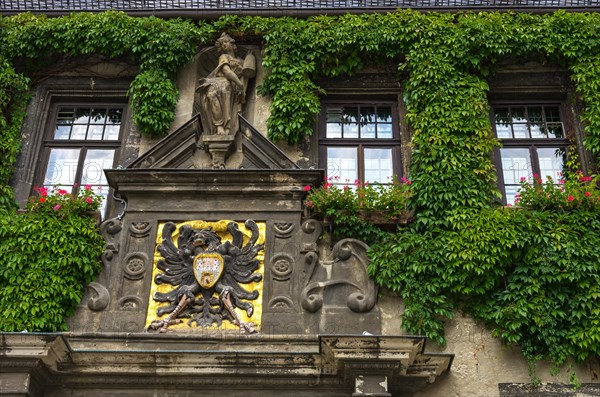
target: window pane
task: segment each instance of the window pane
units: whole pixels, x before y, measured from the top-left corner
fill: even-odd
[[[89,140],[102,140],[103,136],[103,132],[104,126],[102,125],[90,125],[88,129],[88,133],[87,138]]]
[[[82,185],[107,185],[106,177],[102,169],[111,169],[114,161],[114,149],[94,149],[92,150],[88,150],[84,161],[81,182]]]
[[[327,177],[338,178],[334,181],[344,184],[353,182],[358,179],[358,152],[356,147],[327,147]]]
[[[509,125],[512,120],[509,119],[509,109],[506,107],[499,107],[494,109],[495,124],[500,124]]]
[[[343,138],[359,138],[359,128],[358,124],[359,116],[358,107],[344,107],[343,119],[344,123],[343,128]]]
[[[375,107],[371,106],[362,106],[360,112],[360,138],[376,138],[376,121],[377,117],[375,111]]]
[[[119,108],[113,108],[115,109],[110,109],[108,110],[107,119],[107,124],[121,124],[122,118],[123,110]]]
[[[500,138],[512,138],[512,133],[510,125],[506,124],[496,124],[496,129],[497,137]]]
[[[547,123],[548,135],[549,138],[564,138],[564,133],[563,124],[559,122],[555,122],[557,123]]]
[[[46,186],[53,185],[59,185],[72,186],[75,182],[80,151],[79,147],[75,149],[56,148],[51,149],[51,150],[45,176],[43,184]]]
[[[344,124],[343,129],[343,137],[346,138],[359,138],[359,128],[357,123],[353,123],[349,124]]]
[[[527,124],[513,124],[513,130],[514,138],[529,138],[529,135],[528,128]]]
[[[511,110],[512,123],[526,123],[527,121],[526,117],[525,116],[525,107],[512,107]]]
[[[543,122],[542,110],[541,106],[531,106],[529,107],[528,108],[528,119],[530,123],[535,124],[542,124]]]
[[[495,108],[494,110],[495,124],[497,136],[499,138],[512,138],[512,133],[510,125],[511,120],[509,118],[509,108]]]
[[[364,160],[365,182],[376,182],[384,184],[392,181],[393,173],[392,148],[364,148]]]
[[[558,106],[548,106],[544,107],[545,117],[545,118],[547,122],[559,122],[561,121],[559,108]]]
[[[566,159],[566,152],[565,148],[538,148],[537,151],[540,168],[540,177],[545,181],[548,176],[552,177],[554,181],[558,181],[561,177],[563,170],[563,166]]]
[[[515,197],[518,192],[520,188],[520,185],[505,185],[505,189],[506,201],[507,204],[518,204],[516,203],[515,202]]]
[[[94,186],[93,184],[92,188],[94,192],[102,196],[103,197],[101,206],[100,206],[99,210],[103,217],[106,213],[106,208],[108,196],[109,188],[108,186]]]
[[[521,148],[505,148],[500,149],[504,181],[504,185],[506,196],[506,202],[510,204],[514,203],[514,198],[520,186],[520,179],[523,177],[531,181],[532,174],[533,174],[529,149]]]
[[[375,107],[371,106],[365,106],[361,107],[360,117],[360,121],[361,125],[370,124],[374,124],[376,121]]]
[[[392,124],[378,124],[377,129],[377,137],[381,139],[392,139],[393,135]]]
[[[392,121],[392,116],[391,107],[389,106],[381,106],[377,108],[377,122],[380,123],[391,123]]]
[[[92,109],[90,115],[90,124],[104,124],[106,120],[106,109]]]
[[[327,117],[326,132],[326,138],[342,138],[342,119],[343,107],[328,107],[326,117]]]
[[[533,173],[531,165],[530,153],[529,149],[523,148],[500,148],[504,180],[505,184],[519,184],[521,177],[531,179]]]
[[[362,126],[361,127],[361,138],[371,139],[376,138],[376,125],[374,124],[367,124]]]
[[[528,114],[530,123],[530,130],[532,138],[546,138],[546,135],[544,129],[542,111],[542,107],[528,107]]]
[[[78,108],[75,110],[74,119],[74,123],[77,124],[88,124],[89,122],[90,110],[89,108]]]
[[[326,137],[329,138],[342,138],[342,125],[340,124],[327,123],[326,132]]]
[[[120,127],[119,125],[108,125],[105,127],[104,136],[104,140],[118,140]]]
[[[357,123],[359,119],[359,116],[358,107],[345,107],[341,109],[343,109],[342,120],[345,123]]]
[[[73,125],[73,127],[71,137],[72,140],[84,140],[86,139],[87,125]]]
[[[75,119],[75,109],[73,108],[60,108],[58,113],[57,120],[57,124],[66,125],[72,125]]]
[[[71,126],[69,125],[57,125],[55,130],[54,139],[61,140],[67,140],[70,138]]]

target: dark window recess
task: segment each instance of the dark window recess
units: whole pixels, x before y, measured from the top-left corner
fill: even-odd
[[[103,170],[113,167],[116,153],[120,146],[121,128],[123,113],[123,107],[107,106],[59,106],[54,109],[55,115],[45,145],[44,168],[42,185],[49,188],[60,188],[73,193],[87,185],[91,185],[95,192],[101,194],[104,198],[101,210],[104,215],[109,188]]]
[[[394,104],[390,103],[372,104],[340,103],[327,103],[322,111],[320,134],[320,152],[321,166],[326,168],[328,177],[333,184],[352,185],[355,181],[366,182],[391,183],[394,176],[398,176],[400,168],[400,145],[397,116]]]
[[[568,142],[566,138],[560,104],[538,104],[512,105],[493,106],[494,129],[502,144],[502,148],[498,152],[497,166],[499,171],[499,180],[505,204],[513,204],[520,185],[520,181],[524,177],[530,183],[536,174],[545,182],[549,176],[557,183],[562,176],[566,161]]]

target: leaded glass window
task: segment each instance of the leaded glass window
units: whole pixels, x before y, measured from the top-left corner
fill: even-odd
[[[326,168],[328,177],[332,183],[343,185],[353,185],[355,181],[375,183],[391,183],[394,176],[400,174],[400,145],[397,116],[394,103],[341,103],[326,103],[323,110],[320,146],[321,165]]]
[[[89,185],[104,198],[101,210],[104,215],[109,189],[103,170],[113,167],[117,150],[120,146],[121,127],[124,107],[114,106],[57,106],[55,110],[52,127],[45,144],[47,155],[42,185],[49,188],[55,187],[74,193],[85,185]]]
[[[567,147],[568,143],[566,136],[560,104],[511,104],[493,106],[494,129],[503,146],[499,151],[499,160],[497,164],[499,171],[499,180],[505,204],[513,204],[520,185],[522,178],[530,182],[536,175],[544,181],[549,177],[558,182],[561,178],[566,163]]]

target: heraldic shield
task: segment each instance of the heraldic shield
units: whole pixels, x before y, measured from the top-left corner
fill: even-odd
[[[222,275],[224,267],[224,262],[222,256],[216,253],[201,253],[194,258],[193,265],[194,274],[200,286],[207,289],[213,287]]]
[[[259,289],[249,290],[243,286],[259,282],[263,279],[260,270],[264,247],[264,238],[254,220],[244,221],[245,232],[241,231],[237,222],[230,221],[216,222],[210,225],[199,221],[185,222],[179,226],[172,222],[166,222],[162,230],[162,239],[156,249],[160,257],[157,261],[153,284],[157,286],[152,296],[154,302],[167,304],[152,307],[158,317],[149,323],[148,329],[166,333],[169,326],[181,323],[185,318],[190,327],[194,322],[199,326],[206,327],[215,324],[219,327],[224,319],[240,328],[240,332],[247,333],[256,332],[254,323],[242,318],[235,309],[240,309],[246,312],[247,319],[253,316],[254,310],[253,301],[259,297]]]

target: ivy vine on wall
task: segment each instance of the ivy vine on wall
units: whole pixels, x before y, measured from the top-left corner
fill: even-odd
[[[529,358],[547,357],[559,364],[569,357],[581,360],[600,353],[600,251],[600,224],[594,212],[514,211],[493,206],[499,194],[495,186],[495,171],[489,155],[498,142],[492,136],[488,114],[487,79],[500,59],[534,56],[569,67],[575,87],[585,101],[585,147],[598,158],[600,150],[600,14],[558,12],[544,15],[519,13],[420,13],[408,10],[385,14],[318,16],[305,19],[226,16],[214,22],[133,18],[117,12],[50,18],[26,14],[0,19],[0,129],[0,206],[9,207],[13,201],[8,181],[20,147],[19,132],[31,76],[40,71],[41,61],[63,55],[81,57],[97,54],[110,58],[125,58],[139,65],[140,71],[130,86],[135,121],[142,132],[153,136],[167,133],[178,94],[172,77],[194,55],[197,46],[211,44],[217,34],[225,30],[239,37],[254,35],[263,38],[265,67],[270,70],[259,92],[272,98],[268,137],[296,144],[312,133],[322,91],[316,78],[351,75],[367,64],[396,62],[407,109],[407,122],[412,130],[411,205],[417,212],[416,222],[384,240],[371,251],[371,272],[379,284],[401,291],[405,301],[404,327],[410,332],[425,333],[443,343],[443,322],[460,306],[488,324],[507,342],[520,344]]]

